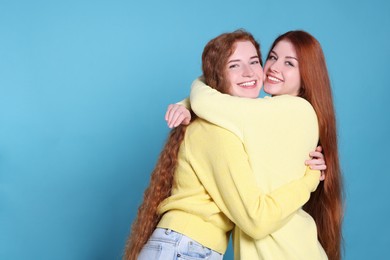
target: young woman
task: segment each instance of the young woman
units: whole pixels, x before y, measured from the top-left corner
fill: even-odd
[[[311,192],[315,190],[319,182],[320,173],[305,167],[302,158],[300,166],[294,169],[301,178],[289,181],[274,191],[267,193],[262,192],[256,182],[255,175],[252,171],[248,156],[242,141],[230,131],[209,123],[199,118],[187,126],[180,126],[172,131],[152,175],[150,185],[145,192],[144,199],[139,211],[126,247],[125,259],[177,259],[189,257],[193,259],[221,259],[227,247],[229,236],[234,225],[259,240],[282,227],[301,206],[307,202]],[[255,87],[247,93],[247,97],[254,98],[258,96],[263,78],[259,45],[249,33],[239,31],[220,35],[207,44],[202,55],[203,71],[209,85],[224,93],[236,94],[242,90],[233,83],[239,77],[240,71],[234,75],[228,72],[232,62],[240,59],[247,69],[244,74],[250,71]],[[311,125],[316,123],[315,113],[307,103],[298,101],[301,112],[290,111],[290,117],[302,123],[298,128],[291,127],[291,135],[301,140],[308,137],[313,140],[312,144],[306,142],[305,157],[317,144],[317,132],[309,130],[302,134],[300,130],[308,128],[312,129]],[[290,175],[288,167],[280,174]]]
[[[277,38],[272,46],[265,65],[264,90],[275,97],[270,98],[250,100],[224,95],[208,87],[200,80],[195,81],[191,93],[191,108],[198,116],[235,133],[243,142],[258,182],[259,187],[265,192],[269,192],[292,180],[300,177],[300,175],[278,175],[284,167],[280,162],[281,158],[287,158],[284,148],[288,142],[287,148],[299,146],[303,142],[291,143],[290,126],[300,123],[286,116],[284,118],[271,108],[275,102],[285,103],[286,108],[295,109],[292,101],[285,102],[289,95],[300,97],[307,100],[313,107],[318,117],[319,137],[319,143],[323,148],[324,155],[327,160],[326,179],[319,187],[302,210],[296,211],[284,226],[261,240],[251,237],[237,226],[235,230],[234,243],[235,254],[237,259],[327,259],[341,259],[341,226],[343,213],[341,176],[338,155],[337,144],[336,123],[329,78],[323,53],[320,44],[313,36],[303,31],[290,31]],[[168,124],[178,124],[175,121],[178,116],[173,112],[168,112]],[[250,88],[253,81],[236,82],[243,87]],[[264,128],[264,122],[267,118],[272,127]],[[259,152],[259,147],[269,147],[263,152]],[[272,175],[267,169],[271,169],[275,171]],[[263,134],[268,138],[258,138]],[[290,164],[289,169],[294,169]]]

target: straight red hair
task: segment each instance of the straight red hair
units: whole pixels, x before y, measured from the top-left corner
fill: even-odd
[[[321,182],[317,189],[311,196],[309,201],[304,205],[304,209],[314,218],[317,226],[319,240],[327,254],[330,260],[337,260],[341,259],[343,204],[342,176],[339,161],[335,111],[333,101],[330,81],[324,55],[320,43],[311,35],[304,31],[296,30],[298,31],[290,31],[278,37],[272,45],[271,51],[279,41],[288,41],[294,46],[297,56],[299,65],[301,80],[301,88],[298,96],[304,98],[310,102],[317,114],[319,126],[319,143],[322,147],[326,161],[327,167],[325,171],[325,180]]]

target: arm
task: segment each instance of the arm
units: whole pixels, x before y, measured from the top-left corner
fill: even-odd
[[[176,127],[181,124],[186,125],[190,124],[191,118],[191,113],[189,109],[191,109],[189,97],[177,103],[169,105],[165,115],[165,119],[167,123],[170,128]],[[309,166],[312,170],[321,170],[321,176],[320,180],[323,181],[325,178],[324,171],[327,168],[322,151],[322,146],[317,146],[315,150],[309,153],[310,159],[305,161],[305,165]]]
[[[242,116],[247,111],[246,106],[250,100],[250,99],[234,97],[227,94],[223,94],[208,86],[201,80],[203,78],[198,78],[192,83],[190,98],[191,108],[196,115],[208,121],[227,129],[231,131],[241,138],[243,134],[243,125]]]
[[[184,105],[187,109],[191,109],[196,115],[206,120],[229,130],[234,133],[242,139],[245,125],[248,121],[248,118],[253,118],[253,116],[261,116],[261,114],[267,114],[270,108],[268,100],[262,99],[253,99],[237,97],[222,93],[208,86],[202,81],[202,76],[193,82],[191,89],[190,100],[190,105],[187,98],[179,103]],[[171,118],[175,117],[174,113],[170,113],[169,108],[167,112],[171,114]],[[175,126],[179,125],[179,121],[175,121]],[[172,124],[172,119],[166,120]]]
[[[198,78],[192,83],[191,97],[191,105],[194,112],[200,117],[233,132],[243,140],[247,128],[252,128],[252,122],[261,123],[263,127],[268,127],[269,123],[274,120],[275,111],[282,108],[285,114],[290,114],[289,119],[295,118],[296,114],[291,114],[290,107],[293,108],[293,104],[301,103],[300,105],[307,108],[301,111],[307,116],[307,109],[310,105],[306,100],[302,103],[303,99],[295,97],[282,97],[263,99],[251,99],[235,97],[225,94],[223,94],[208,86],[202,81],[202,78]],[[320,145],[316,150],[310,153],[311,159],[305,161],[305,164],[311,167],[311,169],[322,171],[321,181],[326,177],[323,174],[326,166]],[[289,98],[286,103],[284,99]]]
[[[313,171],[308,168],[304,177],[283,186],[268,194],[262,193],[258,187],[251,168],[248,161],[248,157],[241,141],[233,133],[221,128],[215,127],[208,129],[208,135],[204,142],[194,141],[193,145],[186,145],[186,152],[190,158],[194,158],[191,164],[205,188],[221,211],[234,223],[247,234],[255,239],[261,239],[283,226],[288,220],[291,215],[308,201],[311,192],[315,190],[319,182],[319,171]]]
[[[280,107],[284,105],[278,98],[258,98],[254,99],[232,96],[228,94],[224,94],[206,85],[202,80],[202,78],[198,78],[192,84],[190,97],[191,109],[197,116],[224,128],[234,133],[243,141],[244,132],[247,127],[251,125],[253,121],[258,121],[259,118],[265,118],[271,114],[276,107]],[[264,124],[267,124],[266,120]]]

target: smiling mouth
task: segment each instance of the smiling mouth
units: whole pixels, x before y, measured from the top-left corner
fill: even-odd
[[[283,81],[275,77],[271,76],[268,75],[267,77],[268,81],[276,83],[279,83]]]
[[[255,86],[256,86],[256,81],[254,80],[252,81],[250,81],[238,84],[240,87],[247,88],[251,88]]]

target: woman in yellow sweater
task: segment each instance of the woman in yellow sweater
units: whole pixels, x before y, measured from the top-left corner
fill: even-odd
[[[191,257],[190,259],[221,259],[226,249],[230,232],[235,224],[253,237],[260,239],[279,229],[291,218],[292,213],[296,212],[310,198],[310,193],[316,189],[320,178],[319,172],[304,168],[303,158],[299,166],[294,169],[301,178],[291,181],[269,193],[262,192],[256,182],[248,156],[242,141],[232,132],[198,118],[187,127],[181,126],[172,131],[151,178],[151,183],[146,192],[126,248],[125,259],[177,259]],[[209,42],[204,51],[202,58],[204,76],[216,84],[209,84],[222,92],[234,94],[242,88],[232,84],[241,73],[233,63],[237,60],[241,60],[247,69],[244,73],[251,71],[251,80],[254,84],[244,87],[252,98],[258,96],[262,81],[261,57],[258,44],[249,33],[241,31],[222,35]],[[303,143],[305,156],[314,148],[317,142],[317,129],[311,126],[317,123],[315,113],[307,102],[294,97],[296,110],[289,109],[286,115],[300,124],[297,128],[291,127],[291,138],[302,140],[307,138],[312,141]],[[286,168],[283,174],[288,175],[290,170]],[[238,72],[228,75],[229,70]],[[266,128],[268,123],[264,122]],[[218,59],[219,64],[215,64]],[[281,106],[276,104],[276,108]]]
[[[246,100],[219,93],[198,80],[193,85],[191,96],[191,108],[200,117],[231,131],[237,135],[243,142],[259,185],[263,191],[270,192],[284,184],[301,176],[292,174],[296,171],[291,171],[289,175],[279,175],[287,164],[290,170],[294,167],[286,163],[281,164],[280,159],[288,156],[282,148],[286,146],[297,148],[289,141],[290,126],[299,123],[290,118],[284,118],[283,123],[274,108],[269,109],[270,103],[279,102],[292,96],[296,96],[306,99],[313,107],[318,117],[319,131],[319,142],[323,147],[328,166],[325,172],[326,178],[302,210],[298,210],[285,225],[265,238],[257,239],[236,226],[234,236],[235,258],[240,259],[328,259],[341,259],[341,225],[343,212],[341,176],[338,158],[335,116],[328,73],[326,68],[325,59],[320,44],[313,36],[303,31],[290,31],[278,37],[273,44],[267,58],[265,69],[264,91],[274,96],[266,99]],[[174,122],[178,114],[171,111],[168,115],[168,124]],[[264,128],[264,121],[268,117],[273,127]],[[293,109],[290,101],[286,105],[289,109]],[[259,138],[260,135],[268,138]]]

